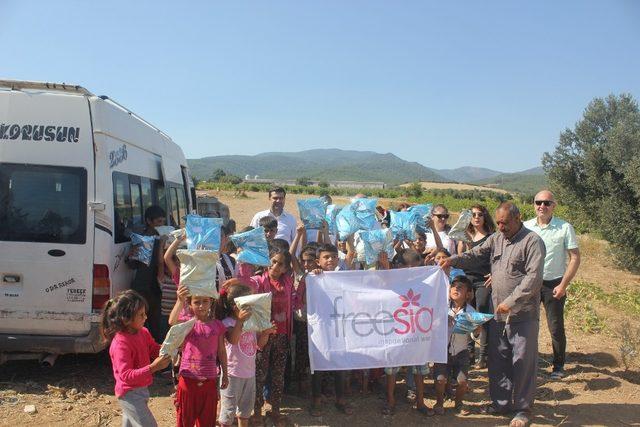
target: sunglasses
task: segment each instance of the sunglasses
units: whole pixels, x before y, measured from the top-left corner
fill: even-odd
[[[480,212],[473,212],[472,215],[473,218],[479,218],[484,217],[484,214]]]
[[[537,200],[534,202],[536,206],[540,206],[543,205],[547,207],[548,207],[554,204],[554,202],[553,201],[545,200]]]
[[[441,220],[443,219],[447,219],[451,216],[448,214],[433,214],[433,216],[434,216]]]

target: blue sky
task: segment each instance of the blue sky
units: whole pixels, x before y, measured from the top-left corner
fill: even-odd
[[[640,98],[640,3],[632,1],[438,2],[416,1],[265,1],[261,2],[59,1],[0,1],[2,55],[0,77],[81,84],[98,95],[108,95],[168,133],[182,147],[188,157],[300,150],[325,147],[389,152],[434,168],[477,166],[512,172],[539,165],[542,152],[554,150],[560,131],[575,124],[592,98],[625,92]]]

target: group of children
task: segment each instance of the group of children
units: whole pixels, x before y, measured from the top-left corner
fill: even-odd
[[[335,244],[325,225],[308,243],[308,234],[303,225],[298,227],[294,241],[290,245],[286,240],[274,239],[278,224],[274,218],[266,217],[260,221],[269,244],[270,266],[261,268],[235,261],[235,249],[226,237],[231,231],[223,227],[220,253],[219,270],[218,299],[190,294],[179,282],[180,264],[175,254],[184,237],[178,237],[164,252],[162,258],[173,285],[163,285],[162,289],[171,295],[163,296],[164,314],[168,311],[167,301],[175,301],[166,319],[167,325],[175,325],[195,318],[195,324],[182,345],[175,399],[177,425],[187,427],[197,426],[231,425],[236,418],[239,426],[264,425],[263,408],[266,398],[272,409],[267,414],[276,425],[286,425],[286,419],[280,412],[285,383],[292,380],[290,372],[291,360],[295,360],[295,375],[299,394],[311,387],[310,415],[319,417],[323,412],[323,393],[332,382],[336,410],[352,415],[353,408],[346,399],[350,373],[343,371],[310,373],[306,316],[306,275],[342,269],[367,268],[409,268],[437,262],[439,258],[449,256],[434,226],[436,249],[427,248],[425,234],[419,234],[415,240],[396,242],[394,258],[388,259],[384,250],[375,266],[362,266],[354,238]],[[101,325],[105,339],[111,342],[109,352],[112,360],[116,395],[122,408],[123,425],[157,425],[147,405],[153,374],[168,367],[172,359],[158,355],[160,346],[145,327],[148,304],[138,291],[128,290],[106,303]],[[469,335],[452,334],[453,320],[459,312],[474,310],[468,305],[473,293],[471,282],[464,276],[456,276],[450,287],[448,363],[407,367],[407,382],[415,385],[416,410],[426,415],[443,414],[445,395],[451,385],[455,386],[455,408],[464,414],[463,400],[469,367]],[[250,309],[238,309],[234,299],[253,293],[272,293],[271,328],[256,333],[242,330],[244,323],[252,314]],[[393,414],[396,404],[394,391],[399,367],[385,368],[387,399],[382,413]],[[424,404],[424,377],[433,372],[437,403],[431,409]],[[371,375],[362,375],[363,389],[377,374],[373,369]]]

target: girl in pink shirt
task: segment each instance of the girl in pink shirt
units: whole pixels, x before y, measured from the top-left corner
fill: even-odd
[[[225,389],[228,383],[226,350],[224,344],[224,336],[225,328],[221,321],[214,318],[212,307],[214,299],[209,297],[190,295],[187,287],[180,285],[177,294],[178,298],[169,318],[169,324],[174,325],[195,317],[197,321],[183,343],[178,385],[175,400],[178,427],[193,427],[196,422],[199,427],[215,427],[218,396],[217,390],[218,364],[219,360],[222,373],[220,388]]]
[[[148,406],[149,394],[147,387],[152,383],[152,374],[168,366],[170,362],[170,356],[159,357],[159,345],[153,339],[147,329],[143,326],[146,320],[147,303],[138,293],[132,290],[127,290],[107,302],[104,308],[101,321],[101,331],[105,340],[110,343],[109,353],[111,358],[115,383],[115,393],[121,407],[123,419],[122,425],[133,425],[158,426]]]
[[[231,426],[237,415],[238,427],[249,427],[249,418],[254,408],[256,390],[255,379],[257,350],[263,348],[266,344],[270,335],[276,333],[275,325],[271,328],[258,333],[254,331],[243,331],[244,322],[252,315],[250,309],[239,309],[235,304],[235,298],[254,293],[249,285],[235,283],[224,290],[218,302],[224,318],[223,323],[227,329],[225,333],[229,375],[229,386],[221,392],[221,407],[219,422],[221,426]]]
[[[264,401],[262,390],[265,384],[268,372],[271,376],[269,401],[272,407],[271,416],[275,425],[283,425],[285,420],[280,413],[280,407],[284,385],[284,376],[292,331],[292,320],[294,296],[293,278],[290,253],[285,251],[272,250],[270,254],[271,264],[263,274],[251,277],[251,281],[256,293],[272,292],[271,320],[275,325],[277,332],[269,337],[267,344],[256,354],[256,400],[254,410],[254,420],[258,423],[262,422],[262,408]]]

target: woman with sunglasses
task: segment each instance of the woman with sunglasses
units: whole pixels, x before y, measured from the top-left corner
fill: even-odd
[[[472,214],[472,218],[466,232],[470,240],[469,242],[458,242],[458,255],[466,251],[485,242],[490,235],[495,232],[495,224],[491,216],[485,206],[477,204],[471,207]],[[488,263],[472,270],[465,270],[465,275],[472,281],[474,293],[474,297],[471,304],[477,311],[484,313],[492,313],[493,311],[490,306],[491,297],[490,276],[490,264]],[[486,368],[487,351],[487,332],[484,326],[481,329],[479,340],[479,351],[477,355],[476,364],[476,369],[482,369]],[[469,349],[473,359],[474,351],[474,342],[471,341]]]
[[[451,227],[447,223],[450,216],[448,210],[444,204],[438,204],[433,207],[431,216],[434,228],[437,232],[441,241],[441,246],[439,246],[434,236],[434,233],[427,233],[426,238],[426,246],[428,254],[426,259],[427,263],[433,260],[439,247],[446,249],[450,253],[456,253],[456,244],[454,240],[448,237],[447,233],[448,233]]]

